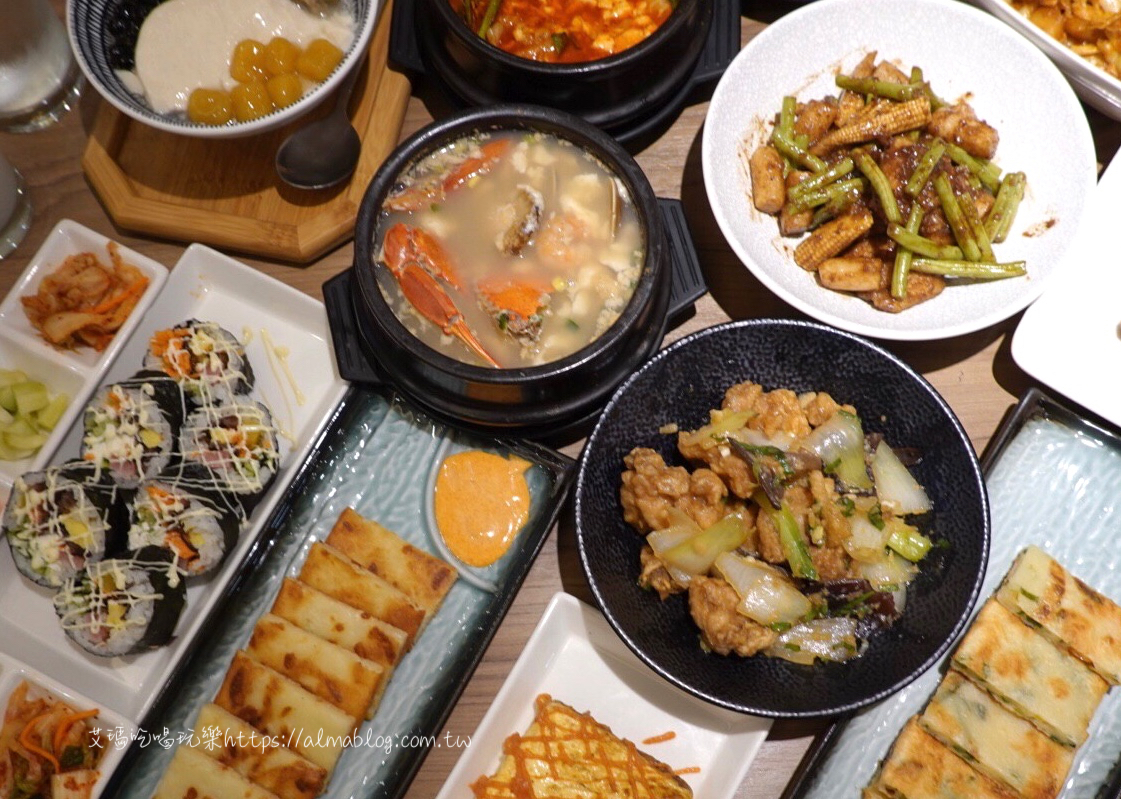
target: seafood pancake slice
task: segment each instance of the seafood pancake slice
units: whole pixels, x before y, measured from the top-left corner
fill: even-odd
[[[503,745],[504,756],[494,775],[481,777],[470,787],[478,799],[521,799],[525,797],[546,797],[560,799],[614,799],[618,797],[648,797],[659,799],[690,799],[694,795],[688,785],[665,764],[638,750],[632,742],[618,737],[587,713],[581,713],[543,693],[535,701],[536,716],[524,735],[511,735]]]
[[[1041,732],[1028,721],[1014,714],[999,704],[985,691],[957,672],[951,671],[946,674],[933,698],[918,719],[923,729],[960,755],[979,771],[1013,788],[1024,799],[1053,799],[1060,791],[1073,760],[1074,750],[1063,746]]]
[[[383,687],[383,669],[376,664],[364,660],[350,651],[318,637],[275,615],[265,614],[258,620],[247,647],[248,653],[262,663],[296,682],[316,695],[355,717],[367,717]]]
[[[215,700],[216,704],[329,772],[359,726],[359,720],[316,696],[296,683],[239,651],[235,656]]]
[[[1019,556],[996,594],[998,601],[1030,624],[1037,627],[1043,635],[1084,661],[1101,676],[1113,685],[1121,684],[1121,606],[1089,587],[1038,547],[1028,547]]]
[[[298,576],[301,581],[351,606],[367,612],[407,633],[410,648],[425,619],[425,612],[412,602],[407,595],[382,578],[360,566],[340,551],[322,542],[316,542],[311,548]]]
[[[884,797],[886,799],[1017,799],[1013,792],[976,770],[920,727],[916,719],[912,717],[903,728],[873,781],[864,792],[865,799]]]
[[[215,704],[207,704],[199,711],[190,745],[216,761],[235,770],[255,784],[272,792],[280,799],[314,799],[327,785],[327,772],[278,742],[268,740],[264,735],[253,727]]]
[[[457,577],[455,569],[442,560],[409,544],[396,534],[376,522],[363,517],[349,507],[342,512],[325,541],[362,566],[378,575],[403,592],[430,617],[436,611]]]
[[[354,652],[358,656],[382,666],[387,680],[392,669],[406,650],[408,637],[405,632],[376,618],[368,612],[355,608],[293,578],[285,578],[270,612],[285,619],[306,631]]]
[[[208,757],[197,749],[186,746],[179,746],[171,760],[154,794],[152,799],[277,799],[276,795],[256,785],[235,770]]]
[[[1086,739],[1090,721],[1110,685],[1083,663],[1054,645],[995,600],[990,598],[983,606],[953,656],[953,666],[984,687],[1003,704],[1064,745],[1077,747]]]

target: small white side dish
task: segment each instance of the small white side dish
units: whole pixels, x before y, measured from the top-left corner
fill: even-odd
[[[16,658],[0,652],[0,716],[4,713],[13,690],[24,680],[44,689],[77,710],[86,710],[97,707],[99,711],[94,729],[104,749],[98,768],[100,775],[93,789],[93,796],[97,797],[103,790],[109,778],[121,760],[136,731],[136,726],[120,715],[77,693],[62,683],[26,665]]]
[[[785,15],[750,41],[725,72],[714,93],[703,130],[702,163],[706,189],[717,223],[735,253],[762,283],[795,308],[819,320],[856,333],[885,339],[928,340],[964,334],[992,325],[1023,309],[1041,294],[1051,277],[1068,266],[1067,252],[1081,222],[1087,197],[1096,179],[1096,159],[1089,126],[1079,101],[1062,75],[1036,47],[996,18],[956,0],[819,0]],[[808,100],[838,93],[833,77],[838,69],[851,69],[869,50],[906,68],[919,65],[936,93],[949,102],[967,96],[978,116],[995,127],[1001,138],[995,161],[1003,170],[1026,172],[1028,188],[1009,238],[997,250],[998,261],[1026,260],[1027,277],[950,287],[934,299],[897,314],[881,312],[859,298],[822,288],[813,274],[796,266],[791,255],[799,239],[781,237],[776,219],[754,209],[745,160],[769,135],[784,94]]]
[[[742,781],[772,723],[771,719],[740,714],[700,701],[656,676],[621,642],[599,612],[567,593],[556,593],[527,644],[436,799],[470,796],[469,785],[481,776],[493,773],[501,758],[503,741],[513,733],[523,734],[534,717],[534,699],[543,692],[581,712],[587,712],[611,730],[675,770],[697,768],[682,775],[697,797],[708,799],[730,799]],[[672,739],[644,745],[643,740],[672,732]]]
[[[162,264],[121,245],[119,252],[124,261],[136,267],[148,277],[149,283],[133,311],[107,348],[99,353],[88,346],[67,351],[55,348],[38,334],[26,316],[20,298],[35,294],[42,280],[62,264],[68,256],[92,251],[103,264],[111,263],[107,247],[112,239],[70,220],[62,220],[48,236],[12,289],[0,304],[0,368],[17,368],[26,372],[30,378],[45,383],[52,394],[62,392],[70,398],[70,403],[47,441],[35,456],[17,461],[0,461],[0,499],[6,499],[11,486],[19,475],[39,468],[48,463],[74,420],[166,281],[168,272]]]
[[[1072,252],[1072,265],[1024,314],[1013,336],[1011,351],[1016,363],[1034,377],[1111,422],[1121,427],[1121,383],[1118,366],[1121,362],[1121,276],[1116,257],[1116,210],[1121,202],[1121,164],[1114,161],[1102,176],[1081,234]]]

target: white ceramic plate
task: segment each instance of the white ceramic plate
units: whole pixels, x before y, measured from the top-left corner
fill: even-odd
[[[974,0],[977,4],[1005,22],[1030,40],[1048,56],[1066,76],[1078,94],[1088,103],[1098,110],[1114,119],[1121,120],[1121,81],[1077,54],[1065,45],[1054,39],[1016,10],[1005,0]]]
[[[0,553],[0,649],[133,722],[141,720],[177,663],[191,648],[198,630],[223,587],[231,579],[256,540],[257,534],[346,390],[346,383],[336,376],[325,312],[321,303],[208,248],[192,244],[178,262],[160,294],[142,318],[102,381],[108,382],[126,377],[139,370],[151,333],[191,318],[216,321],[241,338],[258,379],[251,395],[268,405],[280,430],[281,466],[278,477],[244,528],[239,543],[220,570],[188,586],[187,605],[177,627],[175,640],[165,647],[129,657],[105,659],[89,655],[67,639],[56,620],[49,590],[34,585],[17,573],[7,546]],[[50,461],[57,462],[78,456],[80,420],[70,430]],[[272,353],[286,349],[295,379],[290,381]]]
[[[702,702],[658,678],[623,645],[599,612],[566,593],[556,593],[507,679],[436,799],[470,798],[472,794],[468,786],[480,776],[493,773],[501,758],[503,740],[513,733],[524,733],[534,717],[534,699],[543,692],[593,717],[673,769],[698,769],[682,775],[697,797],[722,799],[734,796],[771,725],[771,719],[740,714]],[[669,732],[674,734],[670,740],[645,745],[641,741]]]
[[[85,710],[97,707],[97,703],[75,692],[62,683],[45,675],[0,651],[0,716],[4,713],[13,690],[24,680],[44,689],[77,710]],[[98,707],[99,712],[93,728],[103,748],[102,758],[98,766],[100,775],[93,792],[98,795],[121,760],[127,747],[136,731],[135,725],[113,711]]]
[[[1121,275],[1116,256],[1116,211],[1121,203],[1121,165],[1114,161],[1102,176],[1081,234],[1074,248],[1071,267],[1024,314],[1013,336],[1012,355],[1019,366],[1042,382],[1121,427]]]
[[[762,283],[799,310],[819,320],[856,333],[885,339],[920,340],[943,338],[982,329],[1019,311],[1040,295],[1052,275],[1062,270],[1096,176],[1095,152],[1084,110],[1063,76],[1036,47],[999,20],[956,0],[819,0],[785,15],[750,41],[725,72],[714,93],[704,127],[701,162],[709,200],[720,229],[737,255]],[[745,159],[770,133],[770,123],[786,94],[809,100],[837,93],[833,77],[838,68],[849,70],[870,50],[905,67],[920,66],[936,93],[948,101],[968,96],[978,116],[996,127],[1001,138],[995,161],[1004,171],[1025,171],[1029,185],[1010,237],[996,249],[998,260],[1027,260],[1028,277],[948,288],[939,297],[896,315],[880,312],[862,300],[820,287],[814,276],[795,265],[791,254],[799,239],[782,239],[775,219],[754,209]]]
[[[68,256],[90,251],[104,264],[111,263],[107,247],[111,239],[70,220],[62,220],[47,237],[9,293],[0,304],[0,368],[15,368],[25,371],[30,378],[45,383],[52,394],[62,392],[71,398],[67,410],[42,448],[32,457],[15,461],[0,461],[0,500],[6,498],[13,482],[21,474],[41,467],[48,462],[71,424],[161,289],[168,276],[167,269],[159,263],[125,247],[119,249],[122,260],[136,267],[149,278],[149,284],[133,311],[107,348],[100,353],[87,347],[70,350],[56,349],[41,337],[32,326],[24,312],[20,298],[35,294],[42,280],[60,266]]]

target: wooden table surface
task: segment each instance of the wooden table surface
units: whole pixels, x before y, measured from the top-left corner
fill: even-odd
[[[668,130],[635,155],[659,196],[681,198],[710,291],[697,303],[695,316],[670,334],[670,339],[731,319],[802,316],[758,283],[732,253],[715,223],[704,190],[700,160],[701,132],[707,108],[706,93],[694,98]],[[182,254],[186,243],[136,237],[116,228],[84,177],[79,162],[100,98],[88,86],[78,108],[54,126],[33,134],[0,134],[0,150],[25,176],[34,210],[32,228],[22,245],[0,264],[0,295],[7,292],[58,220],[69,217],[171,267]],[[1011,337],[1020,316],[966,336],[931,342],[880,342],[927,377],[959,416],[978,453],[982,453],[1003,418],[1033,381],[1015,365],[1010,353]],[[445,731],[462,739],[472,734],[554,593],[562,589],[590,603],[591,596],[579,564],[573,530],[563,522],[551,534],[492,644],[449,718]],[[736,795],[737,799],[778,799],[814,736],[826,727],[823,722],[776,722]],[[323,282],[351,265],[354,248],[348,242],[310,265],[301,268],[233,254],[255,268],[319,299]],[[425,760],[406,797],[424,799],[436,794],[461,751],[437,748]],[[402,138],[450,109],[446,102],[433,88],[417,83],[402,127]],[[741,34],[744,43],[791,5],[745,0]],[[1109,161],[1121,141],[1121,126],[1089,110],[1101,165]],[[570,455],[579,456],[579,441],[562,448]]]

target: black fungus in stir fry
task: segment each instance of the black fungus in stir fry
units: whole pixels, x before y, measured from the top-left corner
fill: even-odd
[[[714,652],[749,657],[760,653],[810,665],[817,659],[841,662],[859,655],[868,636],[901,616],[907,587],[933,546],[918,524],[931,511],[930,498],[908,469],[915,453],[893,449],[880,435],[866,434],[856,410],[823,393],[796,394],[788,389],[767,390],[747,381],[731,387],[707,424],[696,431],[677,432],[677,449],[686,466],[670,465],[652,448],[635,448],[624,458],[621,493],[625,521],[647,539],[640,556],[639,583],[665,599],[686,591],[689,611],[700,630],[701,645]]]
[[[836,75],[837,95],[804,102],[786,96],[769,140],[751,154],[748,164],[755,208],[777,217],[782,236],[806,236],[794,249],[795,263],[815,275],[823,287],[860,296],[881,311],[899,312],[939,295],[949,282],[968,282],[1025,276],[1024,261],[999,262],[993,247],[1006,239],[1026,187],[1023,172],[1002,173],[992,160],[1000,137],[993,127],[979,119],[965,99],[950,104],[937,97],[917,66],[908,74],[869,53],[849,75]]]

